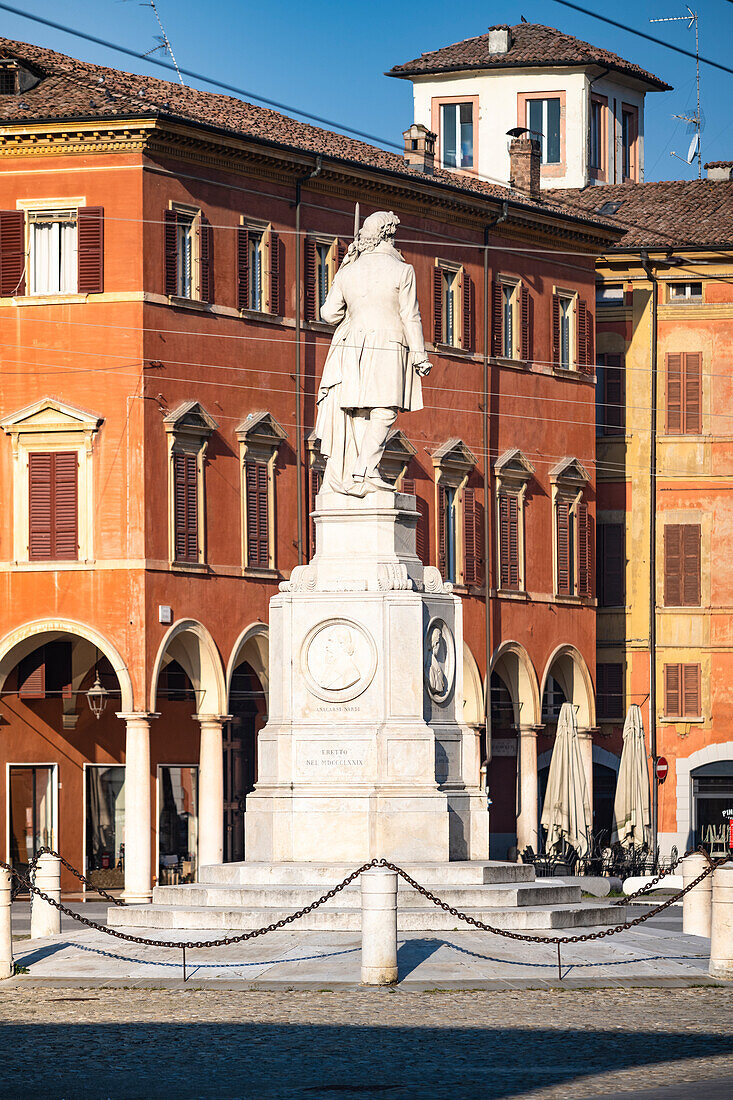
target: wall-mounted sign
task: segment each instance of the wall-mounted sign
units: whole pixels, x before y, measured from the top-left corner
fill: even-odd
[[[664,782],[667,776],[669,768],[667,760],[663,757],[660,757],[656,760],[655,769],[656,778],[660,784]]]

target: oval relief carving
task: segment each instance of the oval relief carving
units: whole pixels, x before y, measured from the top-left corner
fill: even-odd
[[[435,617],[429,621],[425,634],[424,678],[426,687],[431,698],[437,703],[444,703],[453,691],[456,664],[455,643],[451,630],[441,618]]]
[[[301,664],[306,683],[313,694],[326,701],[346,701],[357,697],[369,686],[375,674],[377,663],[377,653],[375,644],[371,636],[365,628],[351,620],[336,618],[320,623],[313,627],[304,640],[301,652]]]

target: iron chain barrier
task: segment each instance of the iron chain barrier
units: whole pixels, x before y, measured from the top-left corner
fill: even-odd
[[[221,947],[245,942],[286,927],[317,909],[335,896],[367,870],[383,867],[394,872],[412,888],[436,906],[455,918],[481,931],[516,941],[557,946],[559,976],[562,980],[561,945],[601,940],[639,926],[677,902],[730,858],[726,856],[713,860],[706,851],[700,848],[689,850],[671,866],[622,902],[623,904],[647,892],[678,865],[681,860],[696,852],[704,854],[709,864],[697,877],[676,893],[645,913],[617,925],[582,934],[558,936],[532,935],[492,926],[450,905],[414,880],[403,868],[383,858],[375,858],[362,865],[312,903],[281,919],[266,926],[236,935],[209,940],[185,941],[159,940],[133,935],[98,923],[75,912],[36,887],[32,881],[10,865],[0,860],[0,867],[10,872],[33,897],[38,897],[78,923],[117,939],[146,946],[179,949],[183,952],[183,975],[186,982],[186,950]],[[41,856],[48,854],[60,859],[75,876],[117,905],[125,904],[89,882],[83,875],[52,849],[42,848],[28,866],[32,876]]]

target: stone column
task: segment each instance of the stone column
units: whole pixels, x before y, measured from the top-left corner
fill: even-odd
[[[11,887],[12,879],[11,872],[0,867],[0,979],[10,978],[14,970],[13,962],[11,918]]]
[[[589,805],[592,813],[593,807],[593,729],[588,728],[586,729],[580,729],[578,733],[581,755],[583,763]]]
[[[713,873],[711,937],[709,973],[712,977],[733,980],[733,863],[729,862],[717,868]]]
[[[223,863],[223,840],[224,824],[223,820],[224,798],[223,775],[223,723],[230,720],[229,716],[213,715],[197,715],[201,727],[199,767],[199,848],[197,874],[202,866]]]
[[[384,868],[375,868],[361,873],[362,925],[361,984],[374,985],[385,985],[395,983],[398,979],[397,952],[397,873]]]
[[[128,903],[148,903],[152,899],[151,878],[151,832],[152,826],[151,807],[150,734],[150,722],[157,714],[138,712],[117,714],[126,724],[125,765],[125,856],[124,867],[125,875],[124,900]]]
[[[538,787],[537,764],[537,735],[539,727],[531,725],[519,726],[517,767],[518,771],[517,844],[520,854],[529,844],[537,853],[538,849]]]
[[[36,894],[31,893],[31,906],[30,939],[36,939],[59,935],[61,930],[61,915],[60,910]],[[54,901],[59,902],[61,897],[60,882],[61,863],[59,858],[45,853],[39,858],[32,880],[37,889]]]
[[[712,913],[712,875],[709,875],[683,897],[683,933],[710,938]],[[682,860],[682,871],[683,883],[685,887],[702,873],[709,864],[702,853],[694,853]]]

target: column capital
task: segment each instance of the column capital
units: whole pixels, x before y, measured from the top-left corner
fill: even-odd
[[[228,714],[221,715],[213,713],[215,714],[199,714],[193,716],[195,720],[204,723],[223,723],[232,720],[233,716]]]
[[[135,720],[148,722],[161,716],[159,712],[116,712],[116,717],[125,721],[133,721]]]
[[[516,726],[516,728],[520,735],[534,734],[536,735],[544,729],[544,725],[528,724],[520,724]]]

